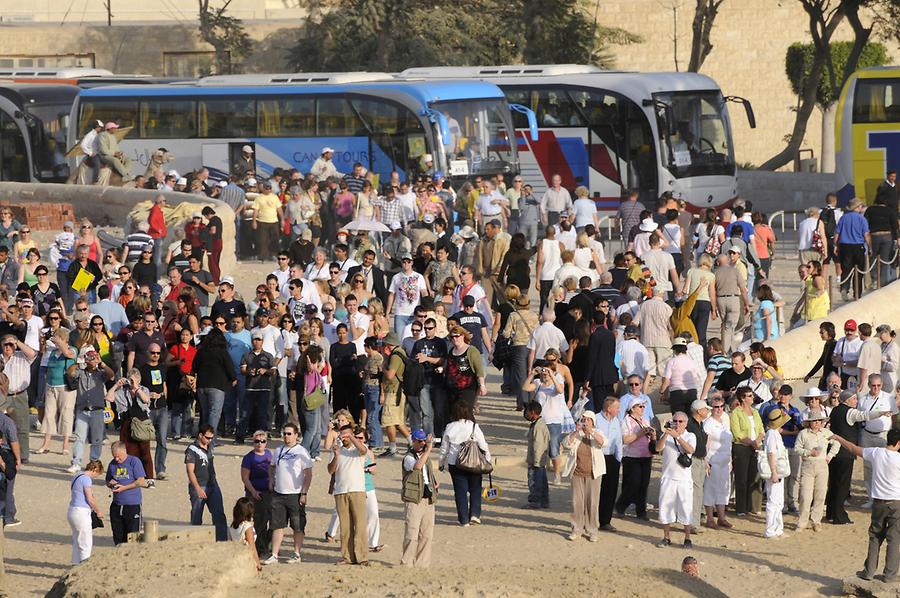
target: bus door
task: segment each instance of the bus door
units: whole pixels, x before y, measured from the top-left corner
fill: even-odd
[[[231,169],[231,165],[237,162],[241,155],[241,148],[245,145],[249,145],[255,149],[253,142],[238,141],[240,142],[221,142],[203,143],[201,147],[201,153],[202,165],[209,169],[211,175],[216,178],[227,179]]]
[[[0,110],[0,181],[25,182],[30,182],[28,149],[26,141],[22,131],[14,118],[4,110]]]

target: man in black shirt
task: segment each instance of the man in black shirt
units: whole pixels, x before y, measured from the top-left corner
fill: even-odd
[[[189,269],[183,272],[183,281],[194,288],[198,297],[201,314],[205,315],[209,314],[209,294],[216,291],[218,287],[214,283],[211,273],[201,269],[201,257],[192,254],[189,258]]]
[[[463,309],[452,316],[458,323],[472,335],[472,340],[471,344],[477,348],[480,353],[485,354],[485,346],[489,354],[492,350],[487,321],[482,314],[474,309],[475,303],[475,298],[471,295],[466,295],[462,301],[462,305]]]
[[[745,357],[743,353],[739,352],[734,352],[731,357],[732,367],[722,372],[716,385],[716,389],[725,399],[729,399],[739,383],[750,378],[751,374],[750,369],[745,367]]]
[[[210,271],[213,281],[219,281],[221,274],[219,263],[223,247],[222,235],[223,229],[223,224],[221,218],[217,215],[212,207],[207,206],[202,209],[202,215],[208,220],[205,232],[205,247],[208,254],[208,260]]]
[[[179,253],[173,254],[168,264],[167,270],[173,267],[177,267],[182,273],[189,269],[189,259],[194,253],[190,240],[184,239],[181,243]]]
[[[245,398],[242,408],[240,429],[237,434],[242,438],[247,436],[248,430],[269,430],[269,415],[272,411],[271,402],[272,376],[277,374],[274,356],[263,350],[263,334],[257,330],[251,333],[252,348],[241,359],[240,371],[245,377],[246,383]]]
[[[568,303],[570,309],[577,307],[581,309],[582,317],[586,315],[590,318],[593,313],[596,300],[594,295],[591,290],[592,280],[590,276],[582,276],[579,280],[579,286],[580,292],[571,298]]]
[[[211,311],[213,318],[217,316],[225,316],[226,321],[230,321],[236,316],[247,318],[246,304],[234,298],[234,289],[235,283],[233,277],[227,276],[221,279],[218,289],[218,298],[213,305]]]
[[[157,316],[151,312],[143,315],[143,328],[134,332],[128,340],[125,348],[128,352],[127,363],[127,369],[138,367],[150,361],[150,357],[151,347],[155,344],[159,346],[164,351],[166,347],[163,335],[157,328]]]
[[[427,318],[424,323],[425,337],[419,339],[414,343],[409,355],[409,359],[414,359],[423,365],[424,373],[424,385],[418,397],[422,422],[413,422],[411,417],[410,425],[414,428],[423,428],[428,434],[432,434],[437,438],[441,437],[448,418],[448,409],[442,374],[435,370],[442,366],[447,353],[447,345],[444,340],[436,337],[436,321],[432,318]]]
[[[896,217],[898,212],[898,203],[900,203],[900,191],[896,184],[897,175],[895,170],[888,170],[884,181],[878,187],[875,196],[874,203],[878,203],[880,198],[884,201],[884,205],[888,206],[892,214]]]
[[[162,347],[156,343],[151,343],[148,348],[147,362],[137,367],[141,375],[141,385],[147,388],[150,393],[150,417],[153,422],[156,432],[156,446],[154,460],[157,480],[166,480],[167,439],[169,426],[169,415],[167,403],[167,392],[165,383],[166,375],[166,368],[161,361]]]

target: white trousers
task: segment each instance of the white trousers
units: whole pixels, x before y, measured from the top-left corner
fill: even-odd
[[[860,448],[886,447],[886,433],[878,434],[871,434],[863,429],[860,433],[859,444]],[[867,495],[871,501],[871,491],[872,469],[871,462],[863,460],[864,470],[864,481],[867,491]]]
[[[79,507],[69,507],[67,517],[69,523],[72,530],[72,564],[76,565],[90,557],[92,552],[92,542],[93,538],[92,534],[91,511],[89,508]]]
[[[380,536],[380,530],[379,509],[376,492],[374,490],[366,492],[367,531],[369,544],[370,549],[379,546]],[[338,537],[340,526],[339,519],[336,510],[333,510],[326,532],[330,537]]]
[[[659,522],[665,525],[675,524],[692,525],[693,481],[689,479],[684,481],[662,478],[660,483],[659,500]]]
[[[767,503],[766,504],[766,526],[764,534],[766,538],[779,536],[783,534],[783,517],[782,512],[784,505],[784,480],[780,478],[778,484],[773,484],[771,479],[765,481]]]

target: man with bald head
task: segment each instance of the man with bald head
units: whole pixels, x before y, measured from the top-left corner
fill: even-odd
[[[156,433],[156,445],[154,457],[156,480],[166,480],[167,438],[170,420],[166,401],[167,391],[165,382],[166,376],[166,370],[162,358],[163,346],[157,342],[151,342],[147,347],[146,362],[136,367],[141,373],[141,385],[149,389],[150,399],[150,418],[154,425]]]

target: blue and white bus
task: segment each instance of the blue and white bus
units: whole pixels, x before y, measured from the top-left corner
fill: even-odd
[[[518,157],[511,114],[503,92],[493,84],[476,81],[399,81],[384,73],[305,74],[291,75],[239,75],[210,77],[194,82],[167,85],[115,86],[83,90],[72,108],[78,127],[71,127],[70,144],[86,131],[93,120],[115,121],[122,127],[134,127],[119,146],[132,159],[134,174],[143,173],[151,153],[162,146],[176,156],[170,167],[182,173],[205,166],[215,178],[225,177],[244,146],[249,145],[254,149],[258,173],[268,175],[276,168],[296,168],[306,174],[325,146],[335,149],[333,160],[339,172],[348,173],[358,161],[384,182],[395,169],[404,178],[439,170],[455,178],[518,172]],[[426,167],[426,155],[431,155],[433,167]]]
[[[463,79],[487,81],[502,87],[509,101],[531,109],[537,116],[539,135],[534,139],[525,134],[530,124],[522,114],[513,112],[523,179],[539,193],[549,186],[553,174],[561,175],[563,187],[588,186],[600,210],[616,210],[624,190],[637,189],[646,205],[652,205],[663,192],[669,191],[698,208],[721,205],[736,197],[736,167],[731,129],[726,102],[733,101],[744,105],[751,127],[756,125],[749,103],[742,98],[724,96],[715,81],[704,75],[692,73],[648,73],[609,71],[588,65],[508,65],[473,67],[426,67],[406,69],[398,77],[405,79]]]

